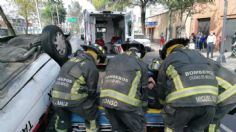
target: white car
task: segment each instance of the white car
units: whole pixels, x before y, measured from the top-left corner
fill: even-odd
[[[149,51],[151,50],[151,42],[145,35],[141,34],[137,34],[135,35],[134,36],[134,41],[139,43],[143,44],[146,50]]]
[[[46,125],[48,113],[50,108],[50,99],[49,94],[53,84],[58,76],[60,70],[60,66],[68,59],[68,55],[72,52],[69,44],[60,28],[56,26],[51,25],[44,28],[42,35],[24,35],[12,37],[1,38],[0,41],[0,111],[0,132],[42,132]]]

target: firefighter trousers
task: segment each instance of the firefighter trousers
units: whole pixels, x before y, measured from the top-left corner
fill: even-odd
[[[145,126],[144,114],[142,110],[138,111],[123,111],[112,109],[106,108],[105,110],[109,120],[112,126],[112,132],[128,132],[126,131],[133,132],[144,132],[145,128],[144,126]]]
[[[187,132],[204,132],[204,131],[211,122],[214,116],[215,112],[215,108],[214,106],[210,106],[190,107],[178,107],[164,106],[164,108],[162,112],[162,114],[165,126],[165,132],[183,132],[184,130]]]
[[[230,112],[235,106],[236,104],[231,104],[223,106],[218,106],[216,107],[216,111],[213,121],[211,123],[208,128],[208,132],[215,132],[219,131],[220,123],[224,116]]]
[[[59,107],[55,107],[56,116],[55,123],[55,130],[58,132],[70,132],[72,124],[71,123],[71,113],[77,114],[78,115],[84,118],[86,127],[86,132],[97,132],[99,128],[98,126],[99,126],[97,121],[98,115],[98,106],[95,101],[89,100],[88,100],[83,103],[77,106],[62,108]]]

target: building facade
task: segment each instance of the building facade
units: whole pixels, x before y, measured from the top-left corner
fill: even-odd
[[[219,48],[220,40],[222,33],[223,18],[224,10],[224,0],[216,0],[212,3],[198,4],[195,5],[193,10],[194,12],[191,16],[187,17],[187,22],[186,20],[185,27],[184,32],[181,36],[189,37],[192,33],[197,34],[200,32],[205,35],[206,35],[207,37],[210,32],[211,31],[215,32],[217,39],[217,47],[215,48]],[[166,39],[167,34],[168,22],[168,11],[163,10],[163,12],[156,12],[156,14],[152,16],[148,16],[146,19],[147,22],[155,22],[158,24],[154,26],[146,26],[146,32],[148,36],[150,36],[154,42],[159,42],[159,41],[161,34],[165,34],[164,35]],[[226,39],[225,44],[226,50],[230,50],[231,49],[232,41],[232,36],[236,31],[236,0],[228,0],[227,20],[226,25]],[[180,13],[175,11],[172,15],[172,24],[171,22],[172,29],[171,27],[172,33],[172,38],[178,37],[179,35],[179,28],[180,26],[185,20],[180,21]],[[186,18],[186,14],[184,14],[183,19],[185,19]]]
[[[220,40],[220,39],[222,35],[223,17],[224,13],[224,0],[215,0],[214,3],[202,4],[197,5],[196,9],[196,13],[192,15],[192,22],[191,31],[196,34],[199,32],[201,32],[206,35],[208,35],[210,31],[216,32],[215,33],[217,37],[217,48],[219,48]],[[226,50],[230,50],[231,48],[232,40],[231,38],[234,33],[235,31],[236,33],[236,0],[228,0],[227,20],[226,23],[226,39],[225,44]]]

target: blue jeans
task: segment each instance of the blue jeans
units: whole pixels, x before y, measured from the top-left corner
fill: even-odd
[[[213,43],[208,43],[207,46],[207,58],[209,58],[209,53],[211,53],[211,58],[213,58],[213,53],[215,46]]]

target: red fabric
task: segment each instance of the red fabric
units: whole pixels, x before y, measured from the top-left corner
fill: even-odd
[[[163,46],[165,42],[165,40],[163,36],[162,36],[160,40],[160,46]]]
[[[116,40],[119,40],[121,38],[117,36],[113,36],[111,40],[112,45],[113,44],[118,41]]]
[[[104,46],[105,44],[104,40],[102,39],[96,39],[96,44],[101,45],[99,46]]]

